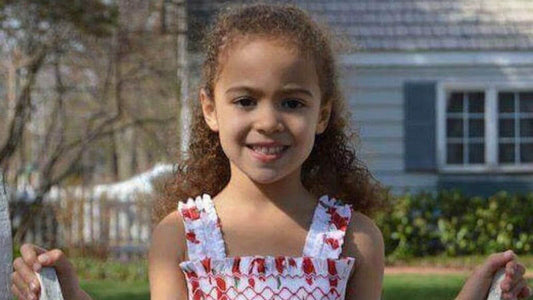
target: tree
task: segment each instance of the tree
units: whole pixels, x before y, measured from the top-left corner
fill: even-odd
[[[17,50],[21,58],[15,68],[23,80],[12,106],[12,115],[3,127],[9,130],[5,140],[0,140],[0,166],[5,173],[11,166],[17,175],[28,160],[39,179],[36,184],[35,205],[36,211],[47,192],[54,186],[77,177],[87,178],[96,177],[101,179],[102,167],[106,178],[118,179],[136,172],[143,153],[151,157],[147,160],[158,159],[150,153],[164,149],[163,156],[168,158],[174,155],[170,150],[177,139],[176,124],[179,120],[176,110],[180,105],[181,93],[176,79],[177,55],[182,47],[175,30],[152,20],[162,19],[162,9],[168,1],[118,1],[112,4],[103,4],[98,1],[75,1],[66,3],[32,0],[19,2],[3,2],[0,6],[1,32],[8,36],[5,45],[10,45],[11,62],[16,62],[12,56]],[[26,217],[15,236],[15,243],[20,242],[32,220]],[[130,170],[121,172],[124,162]]]

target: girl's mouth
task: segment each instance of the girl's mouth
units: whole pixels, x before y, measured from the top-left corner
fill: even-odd
[[[281,157],[285,151],[290,147],[288,146],[267,146],[269,147],[262,146],[250,145],[246,145],[251,151],[252,156],[257,159],[263,162],[267,162],[275,160]]]

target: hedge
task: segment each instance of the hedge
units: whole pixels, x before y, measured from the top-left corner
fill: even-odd
[[[512,194],[505,192],[500,192],[488,198],[476,197],[466,197],[456,190],[448,191],[444,190],[436,193],[421,192],[416,194],[407,194],[397,197],[391,197],[389,205],[386,209],[376,215],[375,221],[383,233],[387,257],[391,260],[442,254],[449,256],[454,256],[476,254],[487,254],[512,249],[518,254],[533,254],[533,193],[525,194]]]

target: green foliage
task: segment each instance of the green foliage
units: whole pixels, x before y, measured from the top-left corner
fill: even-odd
[[[93,258],[87,258],[77,257],[71,259],[77,274],[81,280],[109,280],[115,282],[123,282],[144,281],[148,280],[147,267],[147,260],[143,259],[134,261],[130,261],[126,263],[118,260],[105,260]]]
[[[502,191],[488,198],[474,197],[470,198],[463,195],[457,190],[452,191],[442,191],[435,194],[426,193],[408,194],[393,199],[388,208],[377,215],[376,222],[382,231],[385,241],[386,253],[390,261],[412,257],[442,254],[453,256],[476,254],[487,254],[512,249],[518,254],[533,254],[533,193],[526,195],[510,194]]]
[[[20,247],[21,246],[15,246],[14,244],[12,252],[12,258],[14,259],[20,256],[21,256]]]

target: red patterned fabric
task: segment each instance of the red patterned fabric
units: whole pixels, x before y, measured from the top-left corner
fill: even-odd
[[[344,299],[346,286],[350,273],[355,261],[354,257],[340,257],[346,229],[350,221],[352,210],[351,206],[327,196],[321,196],[314,212],[313,219],[301,257],[277,256],[258,256],[226,257],[219,219],[210,195],[205,194],[178,204],[178,212],[182,215],[185,226],[189,260],[178,264],[186,277],[189,299],[222,299],[226,300],[243,299]]]

